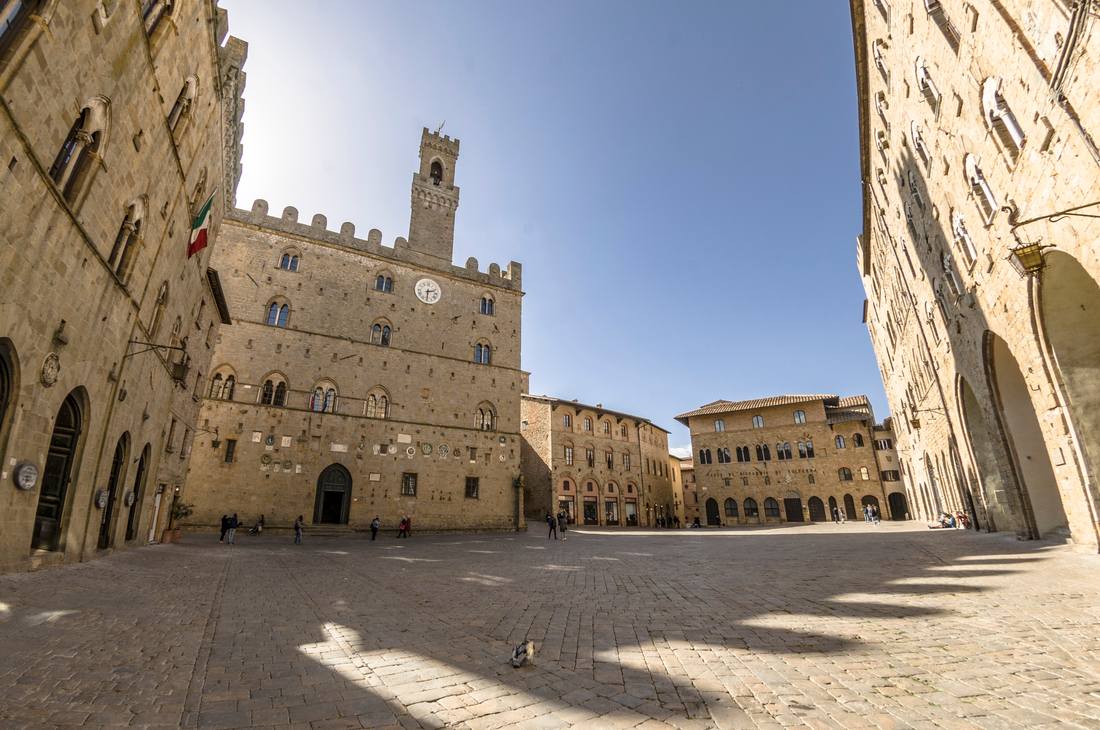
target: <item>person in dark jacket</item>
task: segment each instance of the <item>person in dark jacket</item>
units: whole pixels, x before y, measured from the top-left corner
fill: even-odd
[[[232,545],[236,528],[238,527],[239,521],[236,513],[227,521],[227,530],[228,544]]]
[[[219,542],[224,543],[226,533],[228,529],[228,525],[229,519],[227,515],[223,515],[221,519],[221,533]]]

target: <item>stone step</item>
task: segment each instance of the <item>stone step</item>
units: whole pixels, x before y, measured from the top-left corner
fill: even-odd
[[[1067,526],[1059,526],[1043,533],[1041,539],[1046,541],[1055,542],[1063,544],[1072,544],[1074,541],[1071,532]]]

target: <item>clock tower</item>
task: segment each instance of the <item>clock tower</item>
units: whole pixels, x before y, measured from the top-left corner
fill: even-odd
[[[459,151],[459,140],[433,133],[424,127],[420,149],[420,167],[413,177],[411,197],[411,218],[408,245],[411,250],[440,259],[442,263],[449,265],[452,261],[455,212],[459,202],[459,188],[454,185],[454,170]]]

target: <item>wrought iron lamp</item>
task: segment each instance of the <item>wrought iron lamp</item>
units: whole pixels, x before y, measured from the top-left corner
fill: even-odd
[[[1009,260],[1021,277],[1026,277],[1039,273],[1045,266],[1042,250],[1047,247],[1038,242],[1032,243],[1022,243],[1010,250]]]

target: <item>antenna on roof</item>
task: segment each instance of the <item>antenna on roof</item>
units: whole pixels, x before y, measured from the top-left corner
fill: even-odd
[[[437,136],[442,129],[445,124],[445,118],[435,133]]]

